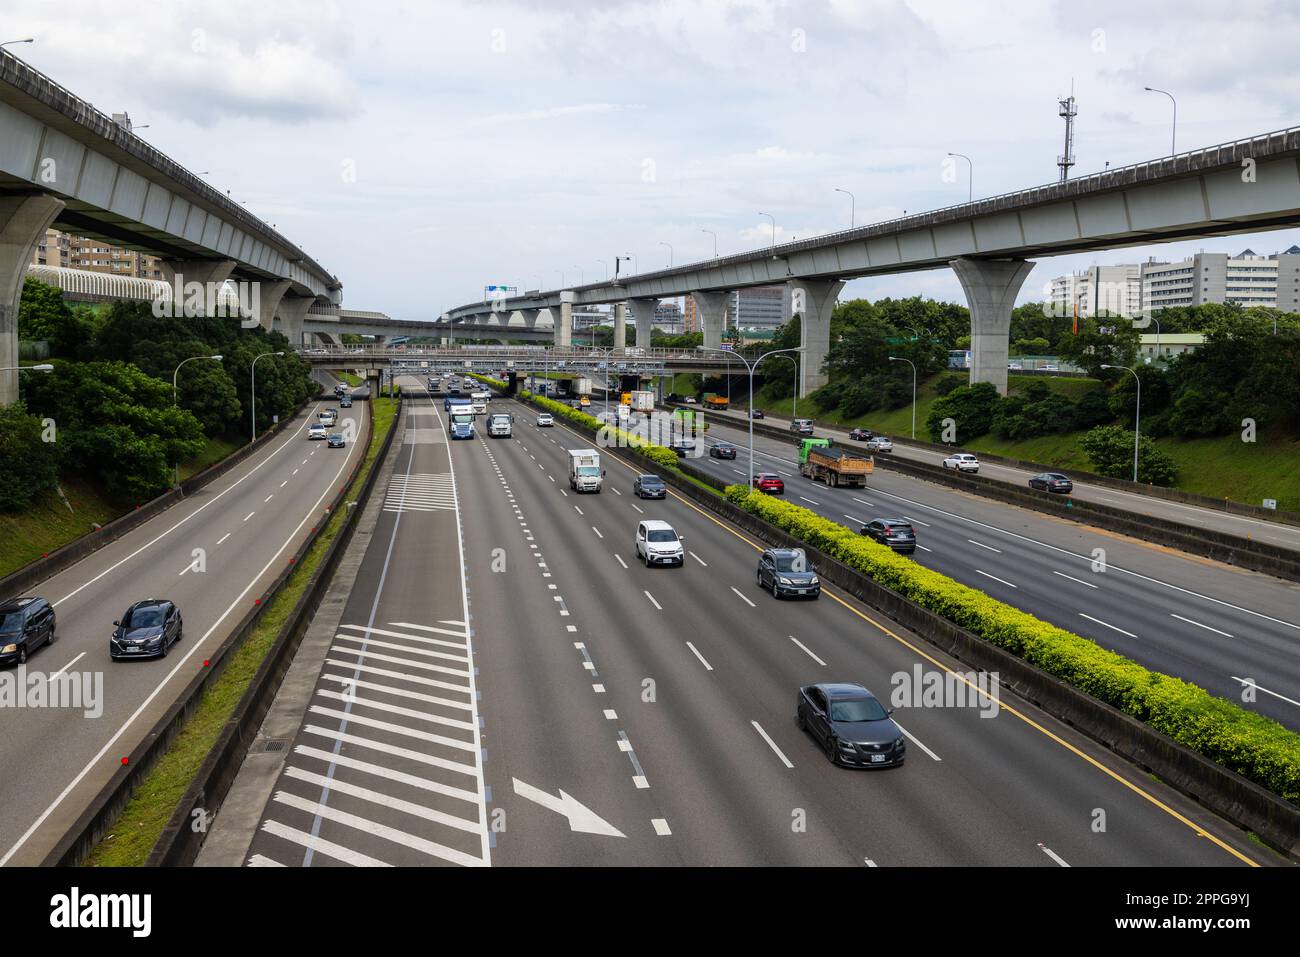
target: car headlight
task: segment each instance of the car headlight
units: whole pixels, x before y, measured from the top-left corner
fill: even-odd
[[[6,654],[13,653],[17,651],[17,645],[13,643],[5,645],[3,648],[0,648],[0,653],[4,653]]]
[[[793,585],[793,580],[783,577],[778,577],[779,584],[790,586],[788,585]]]
[[[809,585],[819,585],[819,579],[814,575],[810,580]]]

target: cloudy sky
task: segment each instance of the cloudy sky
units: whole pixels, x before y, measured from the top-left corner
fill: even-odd
[[[643,272],[675,263],[712,256],[714,231],[722,254],[769,243],[769,211],[782,241],[849,226],[851,190],[858,224],[957,203],[967,196],[967,165],[946,166],[948,150],[972,156],[977,198],[1053,181],[1064,132],[1055,101],[1073,89],[1078,101],[1076,174],[1155,158],[1169,151],[1171,103],[1143,86],[1166,88],[1178,97],[1177,146],[1189,149],[1300,124],[1300,4],[1264,0],[1045,2],[986,0],[573,0],[364,0],[170,0],[163,2],[0,0],[0,32],[38,42],[11,49],[107,113],[127,110],[145,138],[274,224],[343,280],[345,304],[415,320],[480,297],[485,282],[553,287],[601,277],[616,255],[632,255]],[[1021,298],[1038,299],[1043,282],[1071,268],[1207,250],[1272,252],[1300,241],[1298,230],[1043,260]],[[854,282],[845,294],[963,298],[949,269]]]

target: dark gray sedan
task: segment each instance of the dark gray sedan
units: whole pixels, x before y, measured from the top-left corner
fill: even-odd
[[[137,602],[129,607],[121,619],[114,622],[115,629],[110,640],[110,656],[114,661],[132,657],[165,657],[171,644],[180,640],[183,632],[183,621],[178,607],[169,600],[150,599]]]
[[[850,767],[884,768],[903,765],[907,744],[901,730],[890,717],[893,709],[886,709],[873,694],[862,685],[850,683],[824,683],[800,687],[797,703],[796,721],[800,729],[808,732],[820,743],[830,763]]]

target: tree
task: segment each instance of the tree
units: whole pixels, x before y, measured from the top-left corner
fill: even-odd
[[[1086,433],[1080,442],[1080,447],[1089,458],[1098,474],[1121,478],[1131,478],[1133,466],[1134,432],[1115,426],[1099,426]],[[1172,458],[1155,446],[1151,439],[1143,434],[1138,445],[1138,481],[1158,485],[1171,485],[1177,477],[1177,466]]]
[[[946,420],[951,420],[956,427],[950,441],[955,444],[962,444],[988,432],[991,426],[1000,398],[995,386],[985,381],[954,389],[947,395],[937,400],[932,407],[926,422],[932,441],[945,442]]]
[[[82,308],[75,311],[63,300],[61,289],[29,277],[25,277],[18,318],[18,335],[21,340],[48,341],[53,356],[75,358],[89,347],[95,328],[93,311]]]
[[[1130,321],[1122,318],[1089,318],[1081,321],[1079,335],[1064,335],[1056,342],[1056,354],[1062,359],[1083,368],[1092,378],[1105,378],[1102,364],[1129,367],[1136,362],[1141,333],[1133,327]]]
[[[45,440],[44,427],[40,418],[28,413],[22,402],[0,407],[0,511],[17,511],[29,506],[37,497],[55,487],[58,474],[58,460],[54,444]]]

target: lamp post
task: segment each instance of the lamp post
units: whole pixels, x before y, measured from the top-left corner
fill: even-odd
[[[701,231],[711,235],[713,240],[713,257],[718,258],[717,238],[717,234],[712,230],[701,228]]]
[[[273,355],[278,356],[284,356],[284,351],[262,353],[255,357],[250,367],[250,374],[251,378],[250,389],[251,407],[252,411],[251,420],[251,441],[255,442],[257,437],[256,424],[256,407],[255,374],[256,362],[262,358]]]
[[[34,38],[29,36],[29,38],[0,42],[0,48],[11,45],[26,44],[34,43]]]
[[[585,272],[582,267],[580,265],[572,267],[578,269],[580,277],[579,286],[585,285]]]
[[[914,361],[900,357],[888,356],[889,361],[900,361],[907,362],[912,369],[913,384],[912,393],[912,439],[915,440],[916,408],[917,370]]]
[[[969,157],[964,154],[953,152],[948,152],[948,157],[958,157],[966,160],[968,164],[968,202],[973,202],[973,162]]]
[[[181,368],[189,362],[204,359],[202,360],[223,361],[223,356],[218,354],[209,356],[199,356],[191,357],[181,361],[175,369],[173,376],[173,406],[176,407],[178,403],[178,375]],[[174,471],[175,485],[179,487],[179,461],[174,464]]]
[[[673,248],[671,244],[664,241],[660,241],[659,244],[665,246],[669,249],[669,268],[671,269],[673,266]]]
[[[752,363],[744,356],[732,350],[726,350],[710,347],[698,346],[698,350],[726,354],[730,357],[734,356],[747,366],[749,385],[749,406],[751,413],[748,422],[749,456],[749,470],[751,488],[754,474],[754,448],[752,411],[753,407],[753,380],[754,372],[759,363],[770,356],[791,353],[799,353],[803,352],[803,347],[797,347],[779,350],[774,350],[760,355]]]
[[[794,356],[784,355],[779,357],[790,360],[794,366],[795,376],[795,386],[793,394],[792,409],[792,419],[797,419],[798,366],[798,361]],[[753,409],[751,407],[750,414],[752,416]]]
[[[1144,87],[1144,91],[1159,93],[1168,96],[1171,100],[1173,111],[1171,134],[1171,156],[1176,155],[1176,130],[1177,108],[1176,100],[1172,93],[1165,90],[1149,87]]]
[[[854,228],[855,224],[855,197],[853,193],[846,189],[840,188],[835,188],[835,191],[844,193],[850,196],[851,202],[851,223],[850,228]]]
[[[1140,395],[1141,385],[1140,378],[1134,369],[1127,367],[1103,364],[1099,368],[1122,370],[1134,375],[1136,386],[1135,431],[1133,470],[1133,482],[1138,482],[1138,472],[1140,437]]]
[[[775,237],[776,227],[775,218],[772,214],[760,211],[758,215],[768,217],[772,222],[772,227],[771,248],[774,254],[775,242]]]

